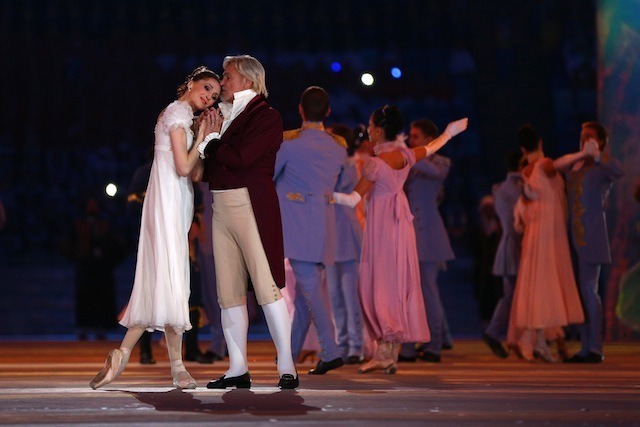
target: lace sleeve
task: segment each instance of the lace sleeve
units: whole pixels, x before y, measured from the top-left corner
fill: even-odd
[[[362,172],[362,176],[368,180],[373,182],[377,180],[379,175],[381,160],[375,157],[370,157],[366,162],[363,168]]]
[[[193,113],[189,105],[184,102],[175,101],[169,105],[162,114],[159,120],[160,128],[163,132],[167,133],[181,127],[185,129],[186,132],[189,132],[193,121]]]
[[[415,154],[413,150],[405,147],[404,146],[401,150],[405,158],[405,162],[409,167],[410,168],[414,166],[416,162],[416,158]]]

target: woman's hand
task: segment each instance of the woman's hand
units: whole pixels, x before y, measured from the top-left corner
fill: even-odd
[[[220,132],[224,118],[223,114],[219,108],[215,109],[212,109],[209,113],[210,118],[211,116],[211,122],[213,129],[211,132]]]
[[[444,132],[450,139],[467,129],[468,123],[468,118],[465,118],[455,121],[449,123],[446,128]]]
[[[589,139],[591,140],[586,141],[583,147],[583,152],[588,156],[593,158],[596,162],[600,161],[601,155],[597,141],[593,139]]]
[[[210,112],[204,112],[198,117],[197,124],[198,128],[197,129],[197,141],[199,142],[203,141],[206,136],[210,133],[214,132],[213,128],[211,115]]]

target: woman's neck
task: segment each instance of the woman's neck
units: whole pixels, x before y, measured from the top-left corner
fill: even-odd
[[[527,153],[526,156],[525,156],[528,163],[532,163],[537,160],[543,157],[544,157],[544,153],[540,150],[529,153]]]

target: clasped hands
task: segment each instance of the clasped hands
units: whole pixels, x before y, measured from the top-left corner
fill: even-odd
[[[197,146],[197,150],[200,154],[200,158],[205,159],[205,150],[210,141],[219,137],[224,117],[220,109],[212,107],[206,110],[199,115],[195,122],[198,132],[197,140],[200,141]]]
[[[220,109],[211,107],[200,114],[196,120],[196,125],[198,129],[198,133],[202,135],[203,137],[211,133],[216,132],[220,132],[224,118]]]
[[[599,146],[597,141],[593,139],[588,139],[584,144],[582,148],[582,150],[587,156],[591,157],[597,162],[599,162],[601,157],[601,151],[599,150]]]

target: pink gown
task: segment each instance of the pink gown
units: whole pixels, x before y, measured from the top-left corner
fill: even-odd
[[[524,234],[522,245],[521,261],[518,273],[511,313],[508,335],[508,341],[514,343],[518,341],[525,329],[547,329],[547,333],[554,331],[561,332],[560,327],[584,321],[583,310],[573,272],[566,225],[566,200],[564,190],[564,181],[559,173],[549,179],[542,168],[540,159],[534,163],[530,177],[522,176],[538,198],[526,204],[525,212],[520,213],[524,223]]]
[[[406,164],[403,169],[395,170],[377,157],[370,158],[364,166],[363,177],[373,182],[373,186],[365,197],[366,215],[361,255],[359,293],[367,332],[371,339],[398,343],[405,342],[428,342],[430,338],[421,287],[416,241],[413,225],[413,218],[403,187],[410,169],[416,163],[414,152],[404,147],[398,147],[406,159]]]

